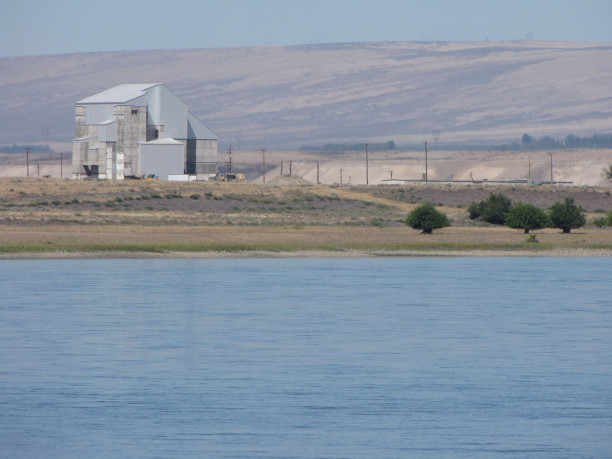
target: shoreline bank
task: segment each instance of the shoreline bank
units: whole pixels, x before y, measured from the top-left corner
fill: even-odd
[[[349,250],[345,251],[306,250],[294,251],[248,251],[228,252],[214,251],[192,252],[129,252],[120,251],[74,252],[61,251],[39,252],[24,252],[4,253],[0,254],[0,260],[91,259],[225,259],[248,258],[365,258],[432,257],[543,257],[612,257],[612,249],[558,248],[559,249],[529,250],[410,250],[388,251]]]

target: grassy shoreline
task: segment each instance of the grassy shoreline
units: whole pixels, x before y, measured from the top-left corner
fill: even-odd
[[[335,237],[333,241],[313,241],[308,232],[304,233],[302,238],[296,238],[296,231],[290,231],[287,238],[271,241],[278,234],[267,234],[263,231],[259,234],[265,240],[231,241],[232,237],[206,241],[177,241],[173,242],[149,241],[84,241],[80,239],[61,238],[53,240],[50,234],[46,235],[47,241],[32,240],[21,242],[0,242],[0,259],[68,258],[187,258],[254,257],[349,257],[422,256],[612,256],[612,242],[588,242],[579,235],[564,242],[544,242],[534,243],[523,241],[449,241],[447,235],[430,241],[398,240],[382,241],[355,240],[350,233],[344,241]],[[409,234],[407,239],[417,239],[421,235]],[[539,234],[540,239],[546,239],[547,234]]]
[[[330,187],[326,186],[264,186],[246,183],[176,183],[157,181],[77,181],[46,179],[0,179],[0,259],[29,258],[199,257],[320,256],[517,256],[546,256],[560,254],[575,256],[612,256],[612,228],[597,228],[591,221],[612,207],[608,190],[518,188],[425,186]],[[470,220],[465,208],[472,201],[493,192],[517,193],[515,199],[538,202],[541,207],[562,199],[565,195],[574,196],[591,209],[586,226],[564,235],[557,228],[533,231],[538,243],[527,242],[528,236],[521,231]],[[452,226],[425,235],[406,226],[404,217],[423,200],[434,202],[451,220]]]

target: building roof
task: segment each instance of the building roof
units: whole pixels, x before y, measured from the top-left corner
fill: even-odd
[[[177,140],[170,138],[165,138],[163,139],[157,139],[152,141],[144,142],[139,142],[139,144],[156,145],[184,145],[183,143]]]
[[[188,139],[218,140],[217,135],[207,127],[194,115],[189,111],[187,116],[188,122]]]
[[[96,94],[78,101],[77,104],[113,103],[119,104],[128,102],[146,94],[147,90],[155,86],[159,85],[159,83],[153,84],[122,84]]]

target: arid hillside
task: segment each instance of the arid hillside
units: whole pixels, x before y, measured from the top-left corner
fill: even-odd
[[[0,58],[0,144],[48,143],[58,151],[69,151],[74,131],[73,109],[75,101],[121,83],[166,83],[206,125],[218,134],[222,151],[230,144],[238,150],[274,149],[296,150],[303,145],[317,145],[333,142],[376,142],[394,140],[397,144],[429,142],[498,142],[519,140],[522,135],[564,137],[569,134],[584,135],[612,132],[612,44],[545,42],[515,42],[431,43],[391,42],[272,47],[95,53],[11,58]]]

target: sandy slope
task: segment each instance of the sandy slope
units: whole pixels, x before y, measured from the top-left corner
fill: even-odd
[[[586,135],[610,132],[611,100],[612,44],[541,42],[404,43],[394,42],[272,47],[97,53],[0,59],[0,144],[46,142],[65,150],[69,149],[74,130],[73,108],[75,101],[120,83],[165,82],[220,138],[223,146],[231,144],[237,149],[297,149],[300,145],[350,141],[385,141],[392,139],[399,143],[416,143],[438,139],[443,142],[519,140],[523,133],[564,137],[569,134]]]
[[[612,186],[612,182],[604,177],[602,170],[612,165],[612,150],[600,149],[584,149],[580,150],[560,150],[525,152],[505,152],[495,151],[483,152],[431,151],[428,155],[428,177],[432,180],[490,180],[529,179],[529,164],[531,164],[531,178],[535,181],[550,181],[550,154],[553,154],[553,181],[571,182],[575,186]],[[268,183],[280,175],[282,161],[284,174],[288,173],[290,160],[293,174],[300,176],[312,183],[317,182],[317,161],[319,165],[319,182],[325,184],[340,183],[341,168],[343,184],[366,184],[365,152],[354,152],[339,154],[293,151],[266,151],[266,174]],[[370,184],[389,184],[390,179],[420,180],[425,170],[424,152],[410,151],[370,152],[368,166],[368,180]],[[45,176],[59,177],[61,170],[65,179],[71,175],[70,155],[65,153],[63,171],[60,162],[60,154],[31,155],[30,168],[30,177]],[[258,183],[263,183],[261,151],[233,150],[233,172],[246,172],[248,180]],[[25,155],[0,155],[0,177],[22,177],[26,175]],[[225,172],[226,152],[219,151],[219,172]]]

